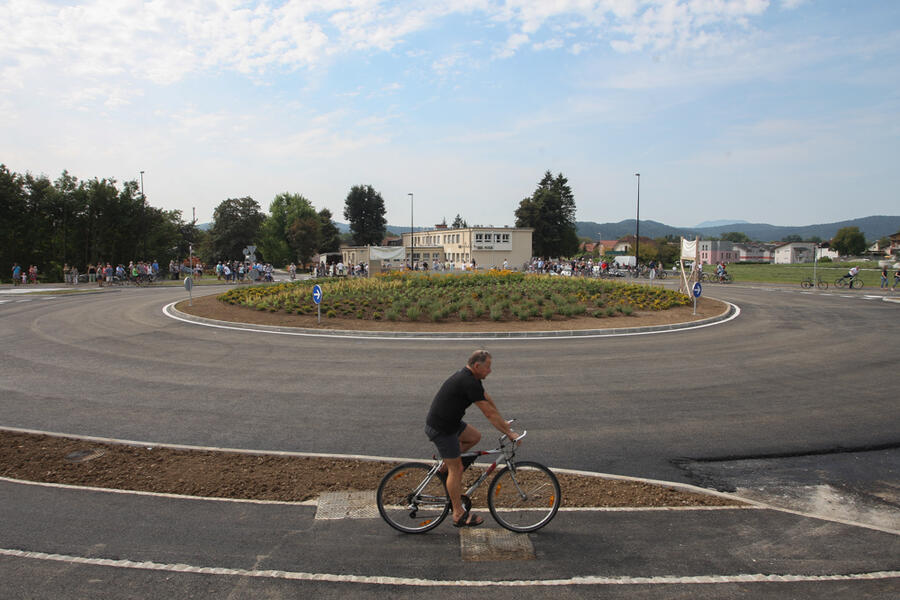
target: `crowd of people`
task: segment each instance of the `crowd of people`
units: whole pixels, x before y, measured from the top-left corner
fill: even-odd
[[[219,261],[215,268],[217,280],[223,280],[227,283],[240,283],[254,281],[274,281],[273,270],[272,264],[265,264],[257,262],[252,263],[237,261]],[[294,265],[293,273],[296,274],[296,265]]]

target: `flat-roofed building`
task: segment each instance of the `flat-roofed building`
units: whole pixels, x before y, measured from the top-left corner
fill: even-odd
[[[519,270],[532,259],[532,228],[524,228],[481,226],[455,229],[443,228],[402,234],[406,259],[418,263],[427,262],[430,269],[436,260],[442,264],[451,263],[459,270],[474,262],[477,269],[502,268],[506,264],[510,269]]]

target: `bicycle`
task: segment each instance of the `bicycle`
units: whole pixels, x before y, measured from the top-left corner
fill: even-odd
[[[809,289],[815,286],[816,287],[821,290],[828,290],[828,283],[820,278],[822,277],[818,277],[814,285],[812,277],[808,276],[801,281],[801,287],[805,289]]]
[[[848,285],[850,289],[860,289],[863,287],[863,283],[862,279],[857,276],[853,276],[848,278],[847,276],[843,276],[837,279],[836,279],[834,283],[835,287],[843,288]]]
[[[478,456],[499,455],[496,459],[463,494],[462,499],[466,511],[470,510],[472,495],[496,469],[500,460],[505,463],[488,486],[487,505],[494,520],[504,528],[521,533],[533,532],[545,526],[554,518],[561,504],[561,489],[557,479],[550,469],[535,461],[515,461],[517,443],[502,435],[499,440],[499,447],[491,450],[466,452],[461,455],[465,464],[467,459],[473,461]],[[444,461],[436,459],[432,465],[421,462],[404,463],[394,468],[385,475],[378,488],[376,496],[377,507],[382,517],[391,527],[405,533],[422,533],[437,527],[452,509],[447,495],[445,474],[439,472]],[[528,432],[523,432],[517,440],[522,440]]]

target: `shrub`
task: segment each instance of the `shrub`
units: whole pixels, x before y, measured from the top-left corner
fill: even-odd
[[[490,316],[491,320],[496,321],[500,321],[503,317],[503,308],[499,304],[491,307]]]
[[[395,321],[399,318],[399,314],[398,311],[393,308],[391,308],[385,311],[385,318],[386,318],[390,321]]]
[[[416,306],[411,306],[406,310],[407,318],[411,321],[417,321],[421,314],[421,310]]]
[[[555,313],[555,311],[553,307],[548,306],[543,308],[542,316],[545,320],[550,321]]]

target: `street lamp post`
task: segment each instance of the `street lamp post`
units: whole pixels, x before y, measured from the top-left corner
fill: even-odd
[[[142,202],[141,211],[141,224],[140,224],[142,232],[142,254],[146,254],[146,227],[144,221],[146,209],[145,206],[146,202],[144,193],[143,176],[144,172],[142,169],[140,172],[141,198]]]
[[[411,201],[411,219],[410,240],[411,244],[410,261],[410,268],[414,270],[414,250],[415,246],[414,235],[414,220],[413,216],[414,202],[414,197],[413,193],[408,193]]]
[[[639,260],[639,214],[640,188],[640,173],[634,173],[637,178],[637,205],[636,228],[635,252],[636,264],[636,268]]]

